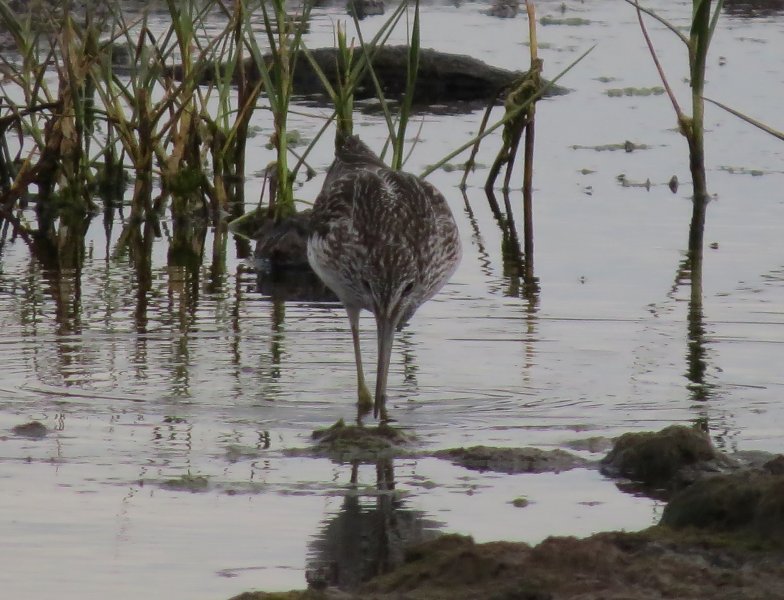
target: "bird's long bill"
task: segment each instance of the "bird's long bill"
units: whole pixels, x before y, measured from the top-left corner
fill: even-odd
[[[382,316],[377,316],[377,325],[378,359],[376,387],[374,409],[374,417],[386,420],[387,416],[385,404],[387,383],[391,353],[394,338],[395,326],[390,320]]]

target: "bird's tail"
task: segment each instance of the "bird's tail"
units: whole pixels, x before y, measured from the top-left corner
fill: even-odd
[[[369,166],[386,167],[385,163],[356,135],[346,136],[341,133],[336,140],[336,148],[335,159],[348,167],[365,167]]]

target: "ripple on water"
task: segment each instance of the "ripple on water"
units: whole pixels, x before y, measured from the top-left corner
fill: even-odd
[[[553,534],[585,535],[603,529],[640,529],[657,521],[662,507],[654,501],[622,493],[593,469],[532,476],[473,472],[434,458],[399,458],[390,465],[339,465],[324,459],[286,456],[286,449],[307,447],[313,430],[353,418],[356,378],[350,333],[344,311],[335,303],[281,302],[259,291],[259,283],[230,241],[224,271],[212,269],[214,234],[206,234],[203,264],[194,271],[169,266],[166,238],[154,240],[145,293],[127,253],[115,251],[123,220],[118,216],[109,234],[97,218],[90,226],[80,273],[43,271],[20,241],[4,238],[0,260],[0,515],[0,587],[9,597],[112,598],[165,597],[228,597],[246,590],[302,588],[306,568],[347,556],[336,551],[340,531],[368,540],[369,530],[415,541],[437,530],[471,534],[479,541],[503,538],[534,542]],[[420,311],[396,340],[389,382],[391,414],[428,449],[475,445],[560,447],[577,441],[689,422],[708,426],[718,447],[781,451],[784,321],[781,245],[781,145],[709,106],[709,181],[718,196],[709,207],[702,321],[690,323],[682,265],[691,208],[687,191],[672,195],[666,184],[673,175],[688,183],[688,164],[670,107],[661,97],[607,97],[608,87],[657,85],[655,69],[629,69],[629,65],[650,64],[633,11],[604,0],[578,8],[595,25],[542,27],[540,52],[551,75],[601,38],[601,45],[563,81],[572,94],[543,102],[538,112],[535,193],[535,270],[541,290],[528,298],[502,260],[502,236],[480,188],[488,169],[479,168],[469,180],[468,207],[456,189],[457,173],[435,172],[430,180],[450,198],[461,231],[466,255],[452,282]],[[722,18],[711,55],[728,57],[721,67],[710,64],[710,84],[732,107],[754,106],[755,117],[774,124],[780,117],[779,61],[782,20],[780,15],[760,19]],[[455,8],[438,3],[422,5],[423,40],[444,51],[469,52],[501,67],[520,68],[520,18],[494,23],[496,36],[473,35],[488,24],[477,3]],[[470,137],[482,115],[428,115],[407,168],[416,172]],[[333,44],[332,23],[343,7],[318,9],[308,40],[311,47]],[[377,116],[361,114],[357,122],[366,141],[380,148],[387,128]],[[372,382],[375,359],[374,322],[366,315],[361,322],[365,365]],[[685,4],[655,3],[663,16],[684,25],[691,13]],[[13,427],[39,419],[49,431],[40,440],[13,434]],[[629,138],[649,150],[619,153],[588,150],[591,146],[622,143]],[[249,139],[249,161],[268,163],[263,134]],[[682,47],[663,44],[659,51],[666,65],[683,64]],[[615,177],[623,171],[631,181],[652,180],[651,189],[620,187]],[[329,143],[310,156],[317,170],[329,164]],[[320,124],[292,115],[305,137],[314,136]],[[300,198],[313,198],[322,180],[318,178],[296,190]],[[495,141],[486,140],[478,162],[491,164]],[[247,198],[258,198],[262,179],[249,178]],[[676,94],[689,93],[680,76],[673,77]],[[368,36],[381,21],[367,19]],[[187,477],[205,484],[188,489]],[[753,178],[742,169],[765,172]]]

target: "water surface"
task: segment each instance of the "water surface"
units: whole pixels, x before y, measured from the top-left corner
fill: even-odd
[[[383,567],[400,546],[375,539],[421,540],[437,531],[471,534],[479,541],[506,539],[536,542],[549,535],[585,535],[605,529],[639,529],[658,521],[660,504],[622,493],[595,471],[513,476],[472,472],[435,459],[401,459],[385,470],[362,464],[352,485],[352,466],[285,454],[288,449],[306,446],[312,430],[353,415],[355,373],[348,323],[339,304],[275,300],[261,291],[259,280],[231,238],[225,262],[212,258],[222,236],[206,233],[202,263],[194,268],[169,266],[167,228],[154,240],[150,268],[140,267],[132,253],[115,253],[123,216],[115,213],[107,225],[98,217],[91,223],[81,271],[51,272],[34,261],[22,242],[5,240],[0,257],[0,515],[0,587],[9,597],[114,598],[162,597],[221,598],[246,590],[304,587],[304,568],[327,559],[368,574]],[[614,2],[567,4],[567,14],[591,20],[589,25],[539,27],[546,75],[552,76],[595,43],[597,49],[561,82],[572,94],[540,102],[537,114],[535,229],[537,295],[525,297],[519,279],[504,272],[500,232],[482,191],[486,168],[473,174],[465,200],[457,189],[460,173],[439,171],[429,179],[448,196],[464,238],[464,259],[455,277],[396,340],[389,381],[390,413],[428,449],[477,444],[557,448],[579,439],[693,423],[706,427],[720,449],[781,451],[784,338],[784,256],[781,239],[784,145],[715,108],[706,106],[708,183],[715,196],[707,211],[704,315],[689,334],[687,283],[681,273],[691,211],[687,151],[665,96],[610,98],[607,89],[660,84],[630,7]],[[780,128],[782,18],[774,14],[755,18],[723,15],[709,61],[707,94]],[[423,46],[468,53],[501,67],[525,68],[526,19],[496,20],[482,14],[484,4],[423,6]],[[423,114],[421,139],[406,168],[419,172],[476,132],[481,113],[448,116]],[[652,22],[657,49],[685,106],[687,95],[684,47]],[[250,156],[260,167],[246,188],[250,206],[258,196],[271,126],[261,110]],[[331,45],[331,26],[341,7],[316,8],[308,45]],[[386,132],[378,117],[363,115],[356,130],[370,145],[379,148]],[[35,418],[52,430],[43,440],[15,436],[10,429]],[[207,477],[207,491],[170,490],[164,483],[187,475]],[[665,16],[685,25],[692,4],[655,2]],[[362,320],[366,364],[373,365],[374,329],[371,316]],[[649,148],[629,153],[584,149],[628,140]],[[311,118],[292,117],[306,138],[319,128]],[[321,177],[297,189],[298,198],[313,200]],[[490,165],[499,140],[488,140],[478,160]],[[542,2],[538,14],[559,16],[561,3]],[[322,171],[330,161],[328,142],[313,161]],[[620,174],[651,187],[623,187],[616,178]],[[376,488],[393,476],[396,494]],[[363,23],[369,35],[382,21],[371,17]],[[666,184],[674,174],[682,184],[674,195]],[[522,495],[531,502],[525,509],[510,504]],[[365,543],[370,559],[350,555]]]

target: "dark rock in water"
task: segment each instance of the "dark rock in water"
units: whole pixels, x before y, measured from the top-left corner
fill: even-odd
[[[307,241],[309,229],[310,210],[304,210],[284,218],[277,222],[270,218],[264,219],[251,237],[257,241],[254,257],[263,261],[268,261],[272,268],[287,269],[310,269],[307,257]]]
[[[715,476],[696,482],[673,495],[665,508],[660,524],[673,528],[680,529],[691,527],[719,532],[737,532],[784,547],[784,476],[760,471],[741,471],[733,474]]]
[[[48,434],[48,430],[45,425],[38,421],[32,421],[27,423],[13,427],[12,432],[16,435],[33,439],[39,439],[44,437]]]
[[[509,474],[528,473],[560,472],[580,467],[584,467],[590,464],[587,460],[560,449],[550,450],[543,450],[529,447],[523,448],[501,448],[481,446],[443,450],[432,453],[435,457],[449,460],[468,469],[500,472]]]
[[[500,18],[513,18],[517,16],[519,9],[519,0],[496,0],[487,12],[488,15]]]
[[[369,16],[374,16],[383,15],[385,12],[385,5],[383,0],[348,0],[346,7],[347,13],[350,15],[356,15],[357,19],[361,20]]]
[[[493,67],[471,56],[446,53],[430,49],[420,50],[418,74],[415,90],[414,102],[418,104],[449,103],[461,101],[489,101],[495,99],[501,91],[516,81],[523,74],[519,72]],[[384,46],[376,51],[372,58],[373,67],[386,97],[400,98],[406,91],[406,67],[409,49],[405,46]],[[295,71],[294,89],[298,93],[323,93],[323,85],[310,66],[303,65]],[[338,76],[334,48],[323,48],[313,51],[313,57],[324,71],[330,81],[337,81]],[[374,97],[376,92],[370,75],[366,75],[357,88],[356,99]],[[363,51],[358,48],[355,53]]]
[[[431,49],[421,49],[414,101],[417,105],[450,104],[480,101],[484,103],[495,100],[509,86],[513,84],[522,76],[522,72],[493,67],[471,56],[446,53]],[[401,98],[407,88],[406,73],[409,49],[405,46],[384,46],[376,49],[372,57],[372,64],[386,98]],[[307,59],[302,55],[293,74],[293,88],[295,94],[310,97],[326,97],[323,84]],[[333,86],[337,84],[338,77],[336,48],[311,49],[312,57]],[[376,90],[370,75],[366,74],[360,82],[355,93],[356,100],[376,97]],[[226,66],[220,65],[204,70],[203,84],[216,79]],[[248,58],[245,68],[250,79],[256,81],[261,77],[254,62]],[[567,93],[567,89],[557,86],[551,86],[545,95],[558,95]],[[169,73],[176,79],[181,79],[183,70],[180,64],[169,69]],[[360,61],[363,48],[355,48],[354,62]],[[271,56],[265,54],[265,61],[271,61]]]
[[[659,488],[676,489],[700,477],[698,471],[720,472],[734,467],[734,461],[714,449],[707,434],[694,428],[678,425],[674,425],[657,432],[626,433],[617,439],[613,448],[601,463],[601,471],[608,476],[622,476],[645,485]]]

